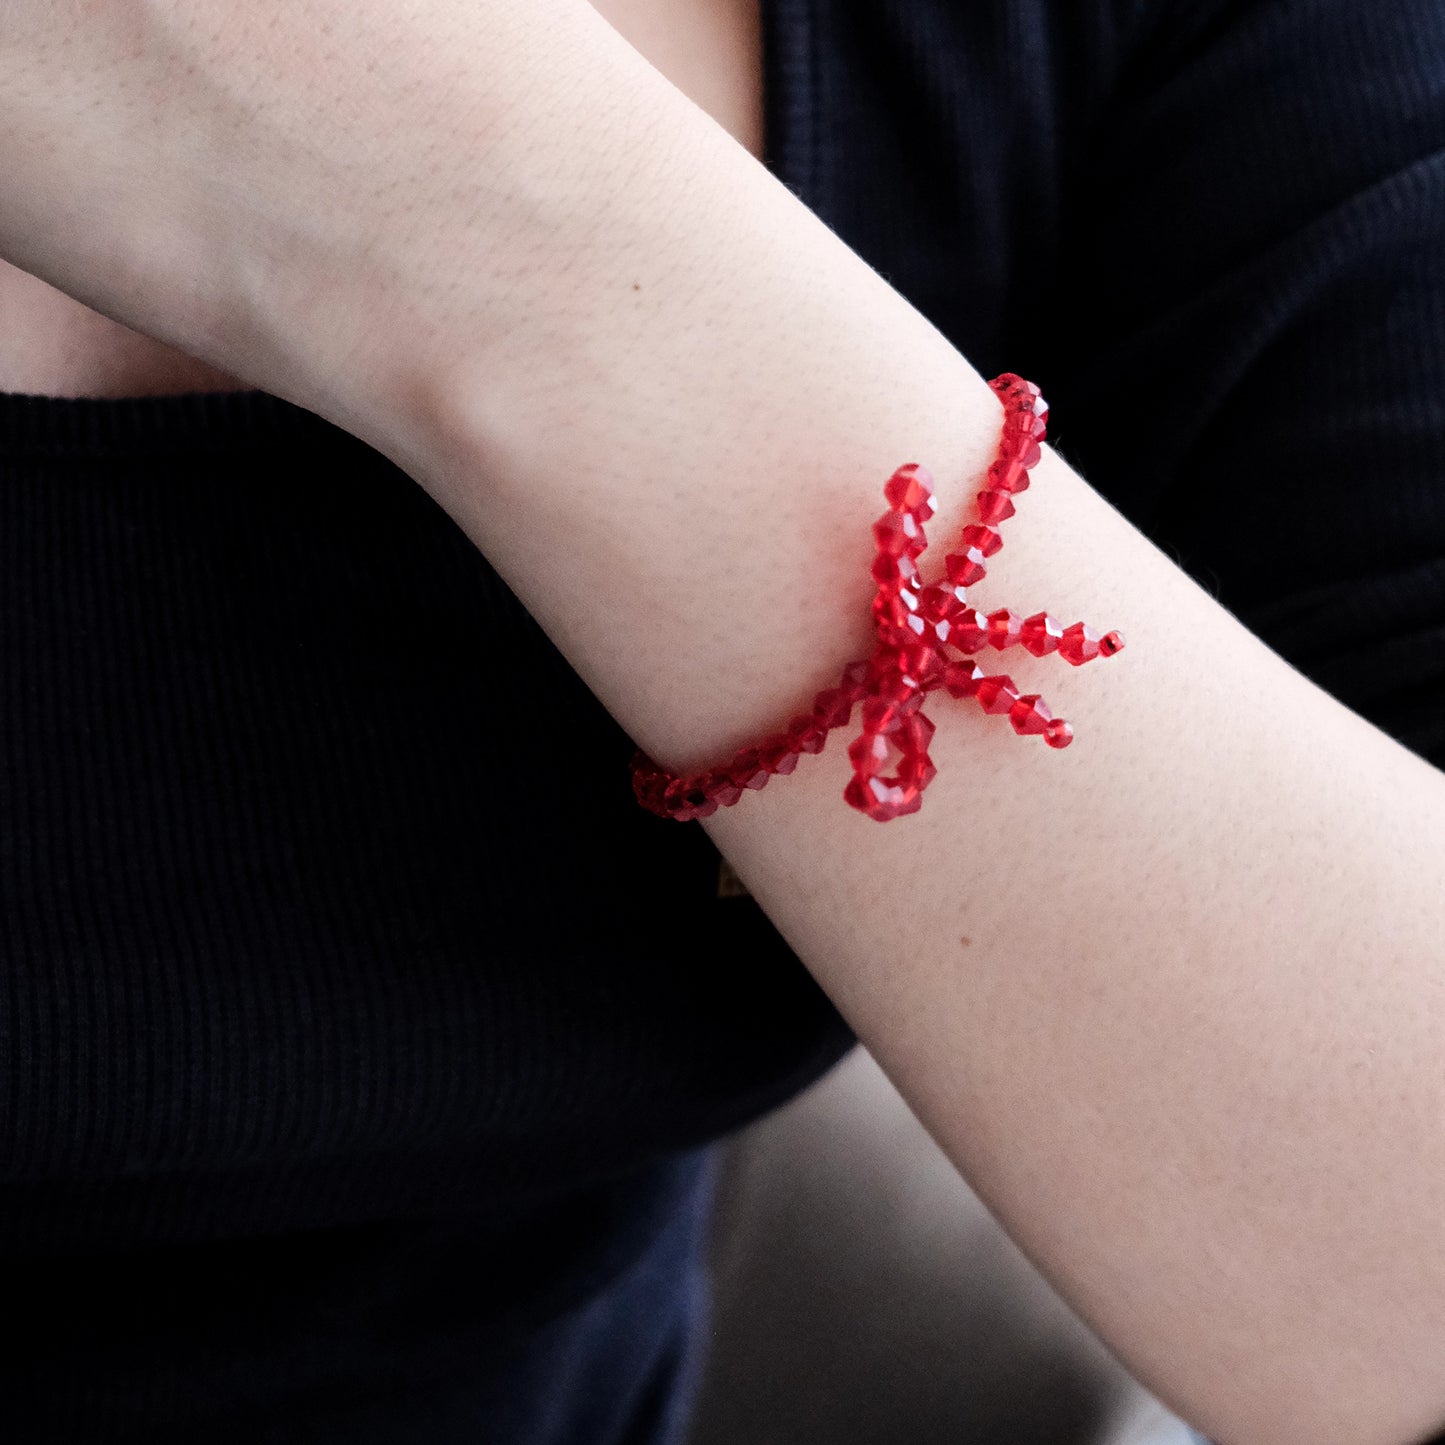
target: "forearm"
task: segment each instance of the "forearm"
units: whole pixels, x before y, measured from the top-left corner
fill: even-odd
[[[1441,1000],[1445,781],[1275,657],[1047,449],[976,602],[1119,628],[1125,654],[1080,670],[1013,652],[989,655],[1075,723],[1077,742],[1058,753],[967,704],[934,699],[936,778],[919,813],[880,827],[844,807],[844,740],[705,825],[954,1160],[1032,1256],[1145,1380],[1231,1445],[1403,1445],[1445,1416],[1445,1007]],[[267,121],[276,58],[230,40],[191,57],[232,78],[238,100],[168,168],[163,131],[148,143],[167,192],[100,243],[61,241],[42,186],[7,182],[33,209],[8,211],[12,257],[121,317],[336,419],[405,465],[477,542],[637,741],[667,763],[702,765],[792,715],[870,644],[867,567],[883,479],[902,460],[925,462],[940,484],[934,539],[956,536],[998,438],[999,406],[974,368],[813,216],[584,10],[561,4],[545,34],[517,5],[448,6],[325,64],[326,44],[278,19],[266,42],[331,85],[307,130]],[[135,188],[147,140],[131,138],[104,179]],[[227,123],[255,126],[256,144],[217,174]],[[1120,426],[1147,427],[1147,392],[1121,382]],[[97,163],[77,156],[62,169],[69,185]]]
[[[850,729],[793,774],[704,824],[960,1169],[1030,1255],[1145,1381],[1228,1445],[1404,1445],[1445,1418],[1445,1104],[1442,969],[1445,788],[1439,775],[1272,654],[1047,450],[977,601],[1120,628],[1127,652],[1080,670],[1010,652],[995,664],[1075,723],[1077,742],[1059,754],[962,702],[934,701],[936,778],[918,815],[879,827],[842,804]],[[499,566],[607,704],[651,753],[676,766],[705,765],[792,716],[869,645],[867,566],[882,480],[905,459],[933,467],[944,501],[930,536],[955,536],[996,444],[1000,411],[983,381],[831,237],[781,202],[753,239],[732,231],[680,286],[675,250],[635,269],[645,288],[691,299],[691,324],[637,326],[626,295],[592,340],[585,368],[542,347],[501,386],[449,358],[457,421],[421,478]],[[1147,390],[1120,388],[1120,426],[1147,415]],[[713,233],[738,213],[722,206],[696,222]],[[469,425],[468,395],[487,408]],[[658,182],[658,209],[678,204]]]
[[[1332,699],[1273,654],[1047,451],[979,598],[1122,629],[1128,652],[1082,670],[1005,653],[998,663],[1076,723],[1078,742],[1057,754],[965,704],[935,703],[937,777],[919,814],[881,828],[843,806],[844,741],[705,825],[949,1153],[1031,1255],[1144,1379],[1228,1443],[1401,1445],[1445,1417],[1445,1017],[1441,1005],[1445,791],[1440,775]],[[498,565],[607,704],[651,753],[674,765],[704,765],[798,712],[847,660],[869,652],[869,528],[892,467],[916,459],[933,468],[944,500],[930,536],[956,536],[998,438],[999,407],[979,375],[819,223],[721,137],[708,136],[695,185],[679,189],[670,149],[631,174],[633,204],[669,228],[665,244],[599,250],[541,315],[567,314],[564,346],[540,329],[519,336],[505,366],[458,334],[437,365],[446,441],[416,472]],[[1148,387],[1120,382],[1120,426],[1148,418]]]

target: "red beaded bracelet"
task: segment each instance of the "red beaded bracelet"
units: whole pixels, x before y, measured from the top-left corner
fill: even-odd
[[[1025,619],[1008,607],[985,616],[968,605],[964,589],[985,577],[985,561],[1003,546],[996,525],[1014,514],[1012,495],[1028,489],[1028,470],[1040,459],[1048,409],[1036,385],[1007,372],[989,382],[1005,410],[999,453],[978,496],[980,522],[963,527],[960,550],[945,557],[946,582],[923,585],[916,565],[927,546],[923,526],[937,510],[931,474],[912,462],[898,468],[884,487],[890,509],[872,526],[878,549],[871,573],[879,588],[872,605],[878,640],[872,657],[848,664],[838,685],[819,692],[811,709],[756,746],[741,748],[727,763],[689,778],[664,770],[639,750],[632,760],[633,789],[640,804],[660,816],[682,821],[707,817],[720,806],[732,806],[747,789],[761,789],[772,775],[792,773],[801,754],[822,752],[828,732],[849,722],[855,704],[862,703],[862,732],[848,750],[855,772],[843,794],[849,804],[880,822],[920,810],[922,792],[937,773],[926,751],[935,727],[921,710],[925,694],[941,687],[957,698],[974,697],[987,713],[1007,713],[1018,734],[1041,734],[1052,748],[1066,747],[1074,736],[1068,721],[1053,717],[1039,694],[1021,695],[1008,675],[987,675],[969,656],[990,645],[999,650],[1019,643],[1036,657],[1056,651],[1074,666],[1119,652],[1125,644],[1118,631],[1102,635],[1082,622],[1065,629],[1044,611]]]

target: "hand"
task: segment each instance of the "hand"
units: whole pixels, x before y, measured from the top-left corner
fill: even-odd
[[[569,168],[555,88],[536,83],[539,69],[559,66],[570,47],[613,96],[661,89],[656,76],[587,5],[570,0],[535,3],[281,3],[263,0],[227,5],[208,0],[10,0],[0,31],[0,254],[104,313],[375,436],[378,409],[411,388],[403,340],[436,323],[424,314],[428,301],[444,303],[454,275],[496,265],[502,327],[530,311],[509,256],[526,255],[539,276],[547,246],[559,246],[602,207],[599,172]],[[372,397],[364,408],[324,384],[364,353]],[[538,45],[538,11],[546,14],[546,42]]]

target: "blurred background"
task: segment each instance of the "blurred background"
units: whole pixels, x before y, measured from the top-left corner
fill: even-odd
[[[861,1045],[825,1077],[784,1108],[738,1134],[727,1146],[712,1244],[717,1314],[711,1354],[689,1445],[1085,1445],[1192,1445],[1197,1437],[1133,1381],[1004,1235]]]

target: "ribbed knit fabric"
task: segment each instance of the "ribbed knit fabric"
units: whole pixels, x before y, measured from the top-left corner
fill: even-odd
[[[382,457],[317,417],[261,393],[99,401],[0,395],[0,1238],[8,1313],[26,1332],[0,1359],[0,1430],[22,1442],[364,1441],[533,1445],[661,1445],[682,1430],[708,1305],[699,1261],[716,1139],[796,1093],[852,1044],[849,1029],[749,898],[717,898],[717,856],[703,833],[644,815],[627,786],[628,742],[452,521]],[[1445,745],[1445,6],[1414,0],[1383,8],[1332,0],[977,0],[763,0],[768,165],[988,374],[1017,369],[1051,400],[1051,443],[1294,665],[1439,766]]]

